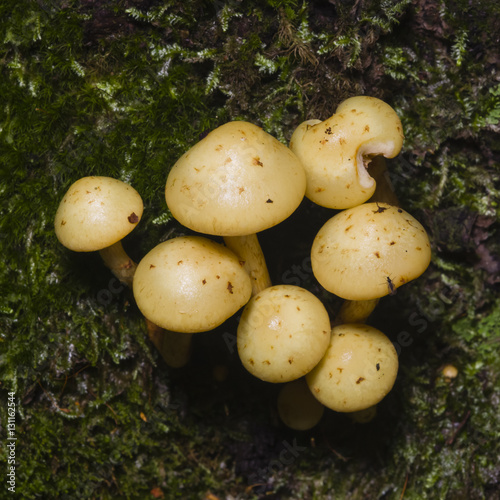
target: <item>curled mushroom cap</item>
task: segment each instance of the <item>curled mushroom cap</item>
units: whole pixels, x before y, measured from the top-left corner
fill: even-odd
[[[142,217],[143,209],[143,202],[137,191],[129,185],[117,179],[99,176],[83,177],[72,184],[61,201],[55,217],[55,233],[60,242],[66,247],[73,251],[86,252],[101,250],[118,242],[133,230]]]
[[[342,412],[354,412],[366,409],[375,405],[385,397],[392,388],[396,379],[398,368],[398,358],[397,353],[391,341],[380,331],[370,326],[362,324],[347,324],[334,327],[331,332],[330,344],[321,361],[306,377],[311,393],[325,406],[335,411]]]
[[[310,292],[300,287],[289,285],[278,285],[264,289],[250,300],[243,311],[237,331],[237,347],[240,358],[245,368],[251,373],[262,380],[275,383],[291,381],[308,373],[321,359],[329,342],[330,324],[328,313],[320,300]]]
[[[347,300],[370,300],[394,293],[398,287],[420,276],[428,267],[431,257],[430,243],[426,231],[416,219],[400,208],[382,203],[367,203],[356,207],[342,211],[327,221],[317,234],[312,246],[311,253],[312,269],[319,283],[327,290]]]
[[[235,121],[224,124],[211,132],[182,156],[171,169],[167,179],[165,191],[166,202],[174,217],[185,226],[201,233],[224,236],[237,236],[253,234],[276,225],[292,214],[302,201],[305,190],[305,173],[300,162],[292,151],[258,126],[242,121]]]
[[[186,236],[171,239],[156,246],[139,263],[133,280],[133,291],[138,306],[144,316],[160,327],[177,332],[192,333],[212,330],[218,326],[235,313],[249,300],[251,293],[251,284],[250,279],[235,255],[222,245],[205,238],[197,236]]]
[[[300,159],[306,171],[307,179],[306,196],[314,202],[324,207],[342,209],[353,207],[367,201],[375,191],[376,183],[366,170],[366,164],[373,156],[382,155],[388,158],[394,157],[400,152],[403,141],[403,133],[401,121],[392,107],[379,99],[365,96],[358,96],[347,99],[339,105],[334,115],[325,121],[309,120],[300,124],[293,134],[290,143],[290,148]]]

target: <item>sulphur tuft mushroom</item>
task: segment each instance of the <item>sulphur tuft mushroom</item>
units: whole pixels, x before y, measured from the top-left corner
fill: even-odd
[[[308,290],[292,285],[277,285],[266,288],[253,297],[244,308],[237,330],[237,349],[243,365],[248,371],[261,380],[275,383],[291,381],[301,377],[310,371],[321,359],[329,343],[330,329],[330,322],[328,314],[322,302]]]
[[[431,257],[430,243],[426,231],[420,223],[403,209],[382,203],[367,203],[341,212],[325,223],[316,236],[311,249],[311,257],[313,273],[321,285],[327,290],[347,300],[371,300],[395,293],[398,287],[420,276],[428,267]]]
[[[335,411],[342,412],[355,412],[372,407],[382,400],[391,390],[395,382],[398,370],[398,358],[396,350],[387,336],[377,329],[363,324],[338,325],[332,329],[330,342],[323,358],[313,370],[306,375],[306,380],[312,394],[325,406]]]
[[[290,148],[302,162],[307,176],[306,196],[315,203],[328,208],[343,209],[355,206],[367,201],[375,191],[376,183],[367,171],[367,167],[372,157],[379,155],[392,159],[400,152],[404,136],[401,122],[393,108],[380,99],[366,96],[356,96],[343,101],[338,107],[334,115],[323,122],[315,119],[306,121],[299,125],[293,134],[290,143]]]
[[[129,185],[119,180],[113,178],[100,176],[91,176],[82,178],[73,183],[64,196],[57,210],[54,223],[56,236],[63,245],[72,251],[83,252],[99,251],[106,265],[110,268],[117,278],[130,286],[132,281],[136,265],[124,251],[121,240],[135,228],[142,217],[143,209],[143,202],[137,191]]]
[[[244,263],[254,283],[254,294],[270,285],[269,275],[256,233],[277,225],[292,214],[302,201],[306,185],[305,172],[299,160],[292,151],[258,126],[244,121],[233,121],[218,127],[191,148],[177,161],[168,174],[165,190],[166,202],[173,216],[183,225],[197,232],[224,237],[226,245],[234,251]]]
[[[284,384],[278,395],[277,402],[278,413],[283,423],[288,427],[295,430],[309,430],[318,424],[324,413],[325,408],[312,394],[304,378],[300,378],[291,382]]]
[[[133,284],[133,291],[136,302],[143,315],[155,324],[167,330],[184,333],[193,333],[212,330],[221,324],[246,304],[251,295],[251,281],[237,257],[225,246],[200,236],[183,236],[168,240],[156,246],[140,261],[135,274]]]

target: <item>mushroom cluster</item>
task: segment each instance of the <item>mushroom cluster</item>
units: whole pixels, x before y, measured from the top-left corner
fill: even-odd
[[[282,384],[278,399],[278,412],[285,425],[298,430],[310,429],[320,421],[325,409],[352,414],[357,421],[365,421],[375,414],[375,406],[391,391],[398,372],[398,357],[393,344],[384,333],[364,323],[382,296],[396,294],[397,288],[421,275],[430,263],[430,245],[424,227],[398,205],[394,194],[375,174],[380,157],[392,158],[400,152],[403,141],[402,123],[390,105],[374,97],[357,96],[340,103],[334,115],[325,121],[309,120],[297,126],[288,147],[254,124],[234,120],[215,129],[184,153],[169,171],[165,186],[165,199],[172,216],[195,235],[174,237],[158,243],[136,265],[126,254],[120,242],[141,220],[143,208],[140,195],[130,186],[118,180],[104,177],[86,177],[75,182],[64,196],[55,218],[55,232],[62,244],[74,251],[100,251],[105,263],[120,280],[131,287],[139,309],[146,319],[150,336],[169,365],[176,368],[188,363],[192,334],[214,330],[241,310],[237,333],[237,350],[243,367],[254,376],[268,383]],[[323,303],[310,291],[295,285],[272,284],[257,234],[281,223],[298,208],[305,196],[317,204],[337,211],[311,241],[311,259],[313,274],[324,289],[345,300],[338,316],[331,319]]]

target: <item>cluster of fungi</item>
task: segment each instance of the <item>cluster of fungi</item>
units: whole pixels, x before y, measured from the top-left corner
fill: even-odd
[[[431,254],[428,236],[419,222],[399,206],[378,158],[393,158],[400,152],[403,141],[402,124],[391,106],[374,97],[356,96],[341,103],[332,117],[324,121],[308,120],[297,127],[288,147],[257,126],[244,121],[233,121],[216,128],[180,157],[168,174],[165,190],[166,203],[175,220],[198,235],[173,237],[158,244],[136,265],[125,252],[120,241],[139,223],[144,208],[140,195],[130,185],[108,177],[85,177],[75,182],[64,196],[55,217],[55,232],[61,244],[74,251],[100,251],[106,265],[122,282],[132,287],[137,306],[147,321],[149,336],[169,366],[182,367],[188,362],[193,334],[215,329],[242,309],[237,331],[237,350],[244,368],[264,382],[283,384],[278,397],[278,412],[283,422],[292,429],[307,430],[319,423],[325,408],[350,414],[359,421],[368,420],[379,402],[391,391],[398,372],[398,355],[387,335],[365,323],[381,297],[395,293],[397,288],[421,275],[430,263]],[[337,317],[331,319],[324,305],[313,293],[297,285],[272,284],[257,234],[282,222],[297,209],[305,196],[318,205],[337,210],[318,232],[311,246],[311,262],[314,275],[323,288],[344,300]]]

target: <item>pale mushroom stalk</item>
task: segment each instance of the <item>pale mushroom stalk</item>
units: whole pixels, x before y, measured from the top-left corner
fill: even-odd
[[[256,234],[241,236],[227,236],[223,238],[226,246],[234,252],[243,263],[244,268],[249,275],[252,282],[252,295],[255,295],[266,288],[270,287],[272,284],[266,263],[265,258]]]
[[[363,300],[345,300],[342,305],[337,315],[331,324],[334,326],[349,323],[364,323],[377,306],[380,299],[376,298],[377,299]]]
[[[167,365],[173,368],[180,368],[186,365],[190,358],[192,347],[192,333],[182,333],[170,331],[162,328],[152,322],[146,318],[146,323],[149,337],[162,356]]]
[[[304,378],[301,378],[284,384],[281,389],[277,399],[277,408],[279,416],[282,422],[288,427],[295,430],[309,430],[319,423],[324,413],[325,407],[312,394]]]
[[[118,242],[110,246],[100,250],[99,252],[105,264],[111,271],[119,281],[131,288],[132,286],[133,278],[137,265],[128,255],[124,249],[121,241]]]

